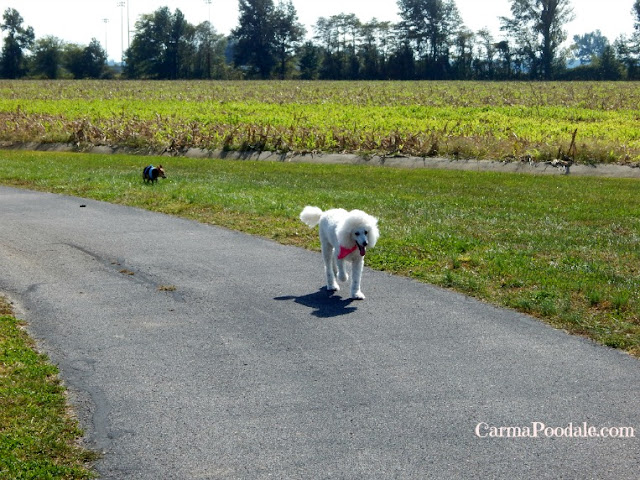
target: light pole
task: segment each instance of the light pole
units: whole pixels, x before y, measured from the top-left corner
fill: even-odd
[[[107,58],[108,56],[108,27],[109,19],[107,18],[103,18],[103,21],[105,25],[105,52],[107,52]]]
[[[208,6],[208,17],[209,25],[211,22],[211,8],[212,0],[204,0],[204,1]]]
[[[126,2],[124,1],[120,1],[116,4],[121,10],[121,64],[125,63],[124,62],[124,9]]]
[[[207,64],[207,71],[206,78],[210,79],[211,77],[211,29],[212,29],[211,22],[211,8],[212,0],[203,0],[208,6],[208,21],[207,44],[206,56]]]

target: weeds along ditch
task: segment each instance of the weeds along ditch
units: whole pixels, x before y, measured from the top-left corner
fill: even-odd
[[[71,81],[4,81],[0,82],[0,142],[72,143],[80,147],[98,145],[120,146],[154,152],[180,153],[192,148],[215,150],[250,150],[282,152],[342,152],[379,155],[444,156],[459,158],[547,161],[569,154],[575,162],[639,164],[640,160],[640,91],[636,83],[544,82],[314,82],[292,81],[237,82]]]
[[[320,250],[316,231],[306,228],[297,218],[303,206],[360,208],[380,218],[381,239],[366,259],[370,267],[449,288],[498,305],[536,316],[552,325],[640,357],[640,201],[638,180],[563,176],[543,176],[488,172],[472,172],[343,165],[301,164],[164,157],[16,151],[0,151],[0,184],[91,198],[163,212],[271,238],[282,243]],[[142,184],[142,167],[149,163],[162,163],[169,177],[153,186]]]

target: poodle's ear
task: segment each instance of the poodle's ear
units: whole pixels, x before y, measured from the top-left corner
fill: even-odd
[[[379,237],[379,230],[377,225],[378,219],[374,217],[370,217],[371,219],[371,224],[370,222],[368,237],[369,247],[372,248],[375,246]]]
[[[347,247],[351,246],[354,242],[351,233],[351,224],[347,220],[343,220],[337,225],[336,234],[339,244],[343,246]]]
[[[368,232],[367,235],[367,239],[369,242],[369,248],[375,247],[377,241],[380,236],[380,232],[378,229],[378,219],[375,217],[370,216],[372,215],[367,215],[367,220],[366,224]]]

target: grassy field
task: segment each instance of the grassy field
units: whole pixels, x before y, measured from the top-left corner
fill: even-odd
[[[366,258],[369,266],[460,291],[485,301],[539,317],[550,324],[640,357],[640,201],[638,180],[537,176],[500,173],[396,169],[364,166],[319,165],[188,159],[5,151],[0,153],[0,183],[91,198],[155,210],[268,237],[283,243],[318,249],[317,231],[306,228],[297,218],[305,204],[327,207],[361,208],[380,218],[381,240]],[[141,169],[148,162],[164,164],[169,178],[153,186],[142,184]]]
[[[82,479],[95,477],[87,464],[97,458],[95,454],[80,447],[78,441],[82,434],[75,421],[68,414],[64,389],[57,379],[58,370],[49,364],[46,357],[35,352],[33,343],[20,326],[20,322],[14,318],[10,307],[4,299],[0,297],[0,478],[16,480],[25,479]]]
[[[557,158],[560,151],[583,163],[605,162],[640,163],[640,89],[635,82],[600,83],[450,82],[156,82],[130,81],[5,81],[0,81],[0,142],[68,142],[80,145],[106,145],[179,153],[189,148],[294,152],[345,152],[367,154],[429,156],[441,155],[457,158],[467,158],[547,161]],[[570,150],[574,131],[576,135],[575,149]]]

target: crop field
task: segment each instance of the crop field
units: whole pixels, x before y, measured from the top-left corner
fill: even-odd
[[[640,162],[640,86],[635,83],[420,82],[165,82],[117,81],[0,81],[0,141],[6,143],[36,142],[73,143],[79,146],[100,145],[120,146],[152,152],[181,153],[191,147],[213,150],[248,150],[290,152],[343,152],[392,156],[446,156],[458,158],[549,161],[563,154],[580,163],[617,163],[636,164]]]

